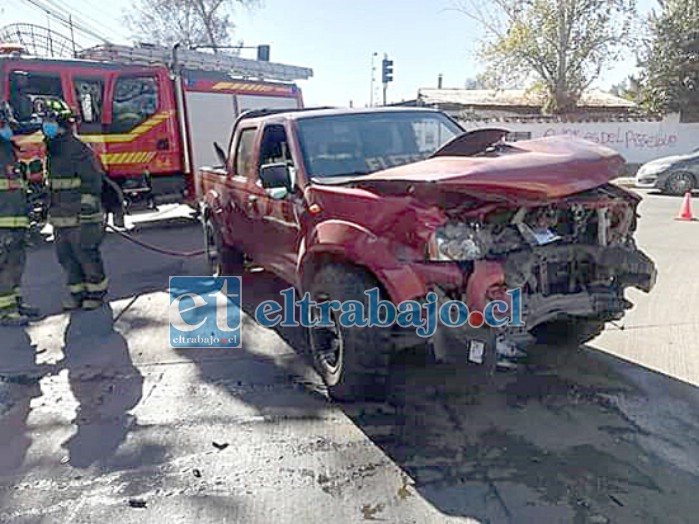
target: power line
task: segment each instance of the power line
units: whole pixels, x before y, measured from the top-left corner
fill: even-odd
[[[25,0],[26,2],[43,11],[47,14],[55,19],[68,28],[72,28],[77,31],[85,35],[87,35],[100,41],[106,43],[109,41],[101,35],[88,28],[85,27],[81,24],[73,22],[61,13],[56,11],[52,8],[42,3],[38,0]]]
[[[110,29],[103,24],[91,18],[87,15],[83,13],[78,15],[73,8],[69,6],[61,0],[43,0],[47,3],[62,12],[69,14],[74,26],[76,22],[89,30],[101,33],[102,35],[106,35],[110,33]]]

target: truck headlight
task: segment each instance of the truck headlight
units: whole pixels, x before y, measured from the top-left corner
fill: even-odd
[[[484,237],[487,236],[484,231],[480,231],[469,224],[461,223],[449,223],[435,231],[430,240],[427,247],[427,259],[431,261],[473,261],[484,257],[487,252],[487,248]]]

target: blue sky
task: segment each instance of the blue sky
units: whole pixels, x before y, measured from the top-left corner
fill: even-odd
[[[314,68],[314,78],[301,83],[307,105],[348,105],[351,100],[355,106],[363,106],[369,101],[372,53],[378,52],[377,69],[384,53],[394,60],[395,82],[389,85],[388,100],[393,101],[415,98],[418,88],[436,86],[438,74],[444,74],[444,87],[462,87],[467,78],[476,76],[482,68],[474,54],[480,33],[476,24],[464,15],[453,10],[454,0],[262,0],[260,7],[251,9],[238,7],[234,39],[243,40],[246,45],[271,44],[271,60]],[[41,0],[66,7],[69,11],[116,42],[127,43],[131,41],[129,33],[122,23],[121,17],[131,4],[131,0],[113,0],[98,4],[91,0]],[[25,0],[0,0],[0,26],[11,23],[24,22],[46,25],[48,16]],[[635,58],[629,56],[604,74],[596,85],[605,88],[623,79],[634,70]],[[645,13],[656,4],[656,0],[638,0],[640,10]],[[56,22],[51,22],[54,28],[61,28]]]

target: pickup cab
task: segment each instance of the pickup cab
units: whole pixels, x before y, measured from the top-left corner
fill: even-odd
[[[367,289],[379,289],[381,298],[397,305],[405,301],[425,302],[430,295],[441,304],[456,300],[481,313],[491,301],[512,299],[509,290],[520,290],[521,319],[498,327],[469,322],[462,326],[437,329],[425,344],[438,360],[491,366],[498,344],[505,340],[518,345],[557,334],[579,343],[596,336],[608,321],[619,320],[631,305],[623,296],[629,285],[650,292],[656,277],[654,264],[634,245],[639,196],[609,183],[622,169],[624,160],[613,150],[567,136],[506,143],[506,129],[483,129],[467,132],[443,112],[419,108],[376,108],[359,110],[322,109],[287,111],[255,111],[240,116],[234,125],[228,151],[216,146],[222,166],[202,169],[199,176],[202,218],[212,274],[235,274],[242,271],[244,256],[293,285],[300,295],[308,293],[314,301],[358,301],[368,307]],[[403,328],[344,326],[336,323],[309,328],[309,344],[317,369],[333,398],[343,400],[381,398],[385,394],[391,354],[400,349],[424,343],[424,339]]]

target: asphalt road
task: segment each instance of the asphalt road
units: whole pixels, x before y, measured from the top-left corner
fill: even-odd
[[[265,330],[245,318],[243,350],[171,350],[167,342],[168,275],[202,275],[203,259],[182,260],[146,252],[110,234],[103,248],[112,284],[110,310],[61,315],[62,276],[49,243],[32,250],[27,273],[27,295],[47,316],[27,329],[0,331],[0,523],[182,522],[303,523],[376,521],[393,523],[456,522],[505,523],[693,523],[699,514],[699,318],[699,264],[699,223],[673,222],[681,200],[644,193],[638,241],[659,267],[659,282],[652,294],[628,293],[636,305],[620,327],[611,326],[586,348],[537,347],[529,368],[475,385],[462,368],[426,366],[411,358],[395,364],[391,403],[347,406],[328,402],[308,362],[302,332]],[[135,230],[140,239],[186,251],[202,247],[199,226],[173,216],[143,217]],[[282,282],[257,271],[244,276],[245,312],[284,287]]]

